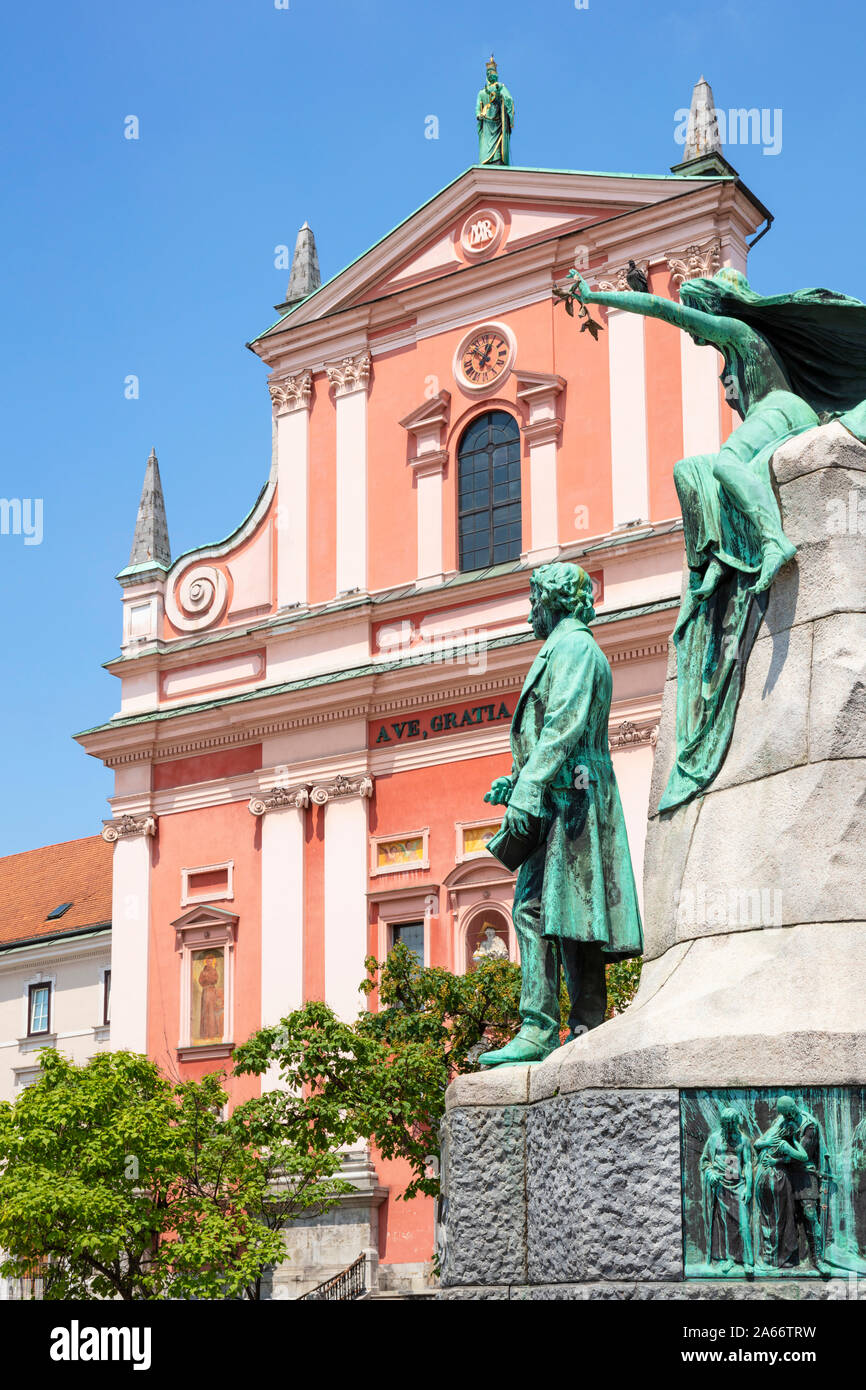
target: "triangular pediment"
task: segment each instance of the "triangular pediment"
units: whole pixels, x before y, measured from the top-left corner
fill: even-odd
[[[638,176],[489,166],[470,168],[419,208],[362,255],[255,339],[251,346],[266,357],[269,340],[333,314],[465,270],[529,246],[646,207],[670,197],[676,187],[698,189],[716,180],[684,179],[678,176]]]

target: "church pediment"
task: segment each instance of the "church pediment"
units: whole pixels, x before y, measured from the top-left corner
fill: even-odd
[[[373,247],[274,324],[249,345],[266,357],[268,340],[329,315],[447,276],[554,237],[595,225],[630,211],[637,211],[671,196],[671,185],[683,183],[672,176],[642,177],[492,166],[469,169],[381,239]],[[701,187],[701,180],[689,180],[691,188]]]

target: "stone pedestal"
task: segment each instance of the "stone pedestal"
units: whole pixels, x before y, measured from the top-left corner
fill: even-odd
[[[448,1234],[442,1296],[557,1298],[850,1297],[866,1286],[841,1270],[828,1279],[804,1277],[702,1280],[685,1278],[681,1146],[682,1092],[765,1088],[767,1096],[804,1091],[821,1101],[825,1088],[851,1088],[856,1122],[866,1071],[866,448],[837,423],[808,432],[777,450],[773,465],[785,530],[799,551],[774,584],[750,654],[731,746],[720,773],[705,794],[669,813],[656,810],[673,759],[676,682],[673,650],[666,684],[649,812],[644,881],[645,961],[639,994],[626,1013],[559,1050],[542,1064],[461,1078],[450,1088],[446,1123]]]

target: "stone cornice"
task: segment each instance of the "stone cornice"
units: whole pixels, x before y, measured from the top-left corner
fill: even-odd
[[[522,435],[531,445],[557,441],[562,431],[562,421],[557,418],[552,419],[544,419],[529,423],[523,426]]]
[[[258,741],[275,735],[358,718],[373,718],[380,712],[438,701],[459,700],[513,686],[525,673],[526,650],[535,640],[528,632],[492,639],[486,650],[487,670],[482,673],[460,668],[461,648],[456,645],[447,662],[420,658],[335,677],[327,672],[318,683],[287,690],[262,688],[252,699],[227,696],[224,705],[232,712],[230,723],[225,709],[167,711],[165,718],[94,730],[78,738],[90,752],[112,767],[197,754]],[[595,634],[612,663],[663,655],[678,600],[672,597],[633,611],[600,613]],[[472,646],[473,660],[477,660],[477,642]]]
[[[449,459],[448,449],[436,449],[409,459],[407,464],[413,471],[415,475],[421,477],[442,472]]]

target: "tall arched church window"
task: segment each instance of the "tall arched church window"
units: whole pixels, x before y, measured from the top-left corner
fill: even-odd
[[[492,411],[474,420],[462,436],[458,451],[458,509],[459,565],[461,571],[478,569],[518,559],[522,548],[520,485],[520,436],[516,420],[504,411]]]

